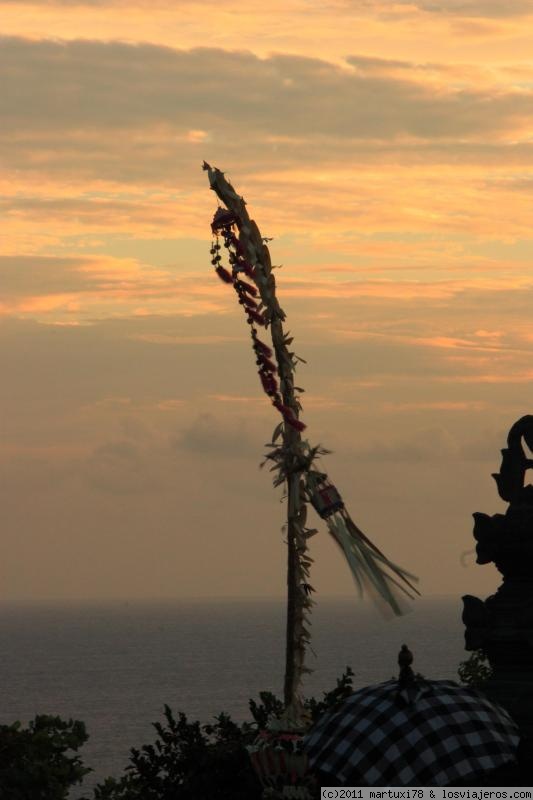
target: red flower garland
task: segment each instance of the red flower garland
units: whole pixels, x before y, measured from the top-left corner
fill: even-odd
[[[215,214],[211,227],[217,238],[210,251],[212,257],[211,261],[219,278],[226,283],[232,283],[247,316],[247,321],[251,328],[251,333],[258,371],[264,392],[271,398],[273,406],[281,413],[285,422],[301,433],[307,426],[297,418],[292,408],[283,403],[275,376],[278,372],[277,366],[269,359],[273,356],[273,349],[257,338],[256,324],[266,328],[268,324],[264,314],[259,311],[255,298],[258,294],[256,287],[237,278],[238,272],[243,272],[253,280],[255,275],[255,269],[246,258],[245,249],[231,228],[238,223],[237,217],[231,212],[219,208]],[[224,237],[224,246],[228,251],[228,257],[232,269],[231,273],[220,264],[221,258],[219,252],[221,248],[218,242],[219,232]]]

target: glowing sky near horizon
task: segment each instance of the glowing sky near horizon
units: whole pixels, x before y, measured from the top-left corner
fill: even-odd
[[[503,510],[489,473],[497,471],[508,428],[521,415],[531,413],[532,353],[533,29],[533,3],[528,0],[298,1],[248,2],[24,2],[0,2],[1,152],[0,330],[2,442],[0,456],[4,548],[0,576],[5,599],[280,595],[284,593],[283,507],[267,473],[256,469],[277,419],[261,392],[245,325],[232,292],[214,277],[209,262],[210,222],[216,203],[200,165],[204,159],[227,172],[270,244],[281,302],[302,363],[298,374],[309,438],[335,451],[323,463],[361,528],[394,560],[420,576],[423,593],[489,593],[499,584],[495,569],[474,565],[471,512]],[[348,572],[324,528],[313,540],[314,584],[321,594],[355,594]]]

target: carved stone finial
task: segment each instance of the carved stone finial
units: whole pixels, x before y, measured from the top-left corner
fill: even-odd
[[[400,686],[404,687],[411,684],[415,681],[415,676],[411,667],[414,659],[413,654],[405,644],[402,644],[398,657],[398,663],[400,667],[399,680]]]
[[[502,450],[502,462],[499,473],[493,474],[501,498],[510,503],[526,503],[533,506],[533,486],[524,486],[525,474],[527,469],[533,466],[533,460],[527,458],[523,449],[522,438],[530,450],[533,450],[533,415],[526,415],[517,421],[510,429],[507,440],[508,447]]]

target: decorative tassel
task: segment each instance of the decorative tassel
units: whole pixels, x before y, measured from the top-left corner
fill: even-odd
[[[278,410],[281,413],[285,416],[285,414],[290,415],[292,415],[292,409],[289,407],[283,404],[280,400],[276,399],[276,400],[273,404]]]
[[[260,340],[254,337],[254,348],[261,351],[261,353],[270,358],[274,354],[271,348]]]
[[[266,370],[273,373],[277,373],[277,368],[274,363],[267,358],[263,355],[259,353],[259,359],[260,359],[263,366]]]
[[[215,270],[221,280],[224,282],[232,284],[233,280],[232,274],[222,266],[218,266]]]
[[[241,289],[254,297],[258,296],[257,295],[257,289],[253,286],[243,281],[239,281],[238,288]]]
[[[293,417],[292,418],[284,416],[285,421],[292,427],[298,431],[301,432],[307,428],[306,424],[299,420]]]
[[[259,372],[259,374],[264,390],[266,394],[275,394],[278,388],[277,383],[273,375],[269,373]]]
[[[214,216],[213,220],[211,224],[211,228],[214,233],[221,228],[235,224],[237,220],[236,216],[232,212],[222,208],[218,208]]]
[[[344,518],[341,514],[336,514],[328,519],[328,528],[343,551],[350,567],[352,574],[361,594],[365,588],[372,598],[377,601],[378,607],[384,614],[390,614],[390,610],[398,616],[403,614],[406,610],[399,590],[413,600],[413,596],[394,578],[399,577],[405,580],[404,571],[397,567],[380,553],[359,536],[355,537],[351,535],[346,526]],[[418,593],[415,588],[408,584],[412,590]]]
[[[273,404],[280,412],[283,416],[285,421],[292,427],[297,430],[302,431],[307,427],[306,425],[295,417],[293,411],[290,407],[285,405],[276,399]]]
[[[246,261],[239,261],[238,265],[240,270],[241,269],[244,271],[247,276],[253,279],[255,276],[255,269]]]
[[[240,293],[240,298],[245,306],[250,309],[257,309],[257,305],[255,301],[244,294],[244,293]]]
[[[254,320],[258,325],[265,326],[266,324],[263,315],[251,309],[246,309],[249,319]]]

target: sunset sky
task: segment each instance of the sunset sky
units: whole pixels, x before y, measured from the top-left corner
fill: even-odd
[[[419,576],[423,594],[489,594],[500,584],[495,568],[474,564],[471,513],[503,511],[491,474],[498,470],[508,428],[532,408],[533,172],[533,3],[528,0],[278,0],[166,2],[162,0],[52,0],[0,2],[1,146],[0,356],[2,553],[0,580],[4,600],[284,595],[283,495],[258,466],[278,419],[261,391],[248,334],[233,292],[216,278],[209,262],[210,222],[217,202],[201,166],[204,159],[227,173],[269,242],[280,298],[301,364],[298,371],[308,438],[335,451],[321,464],[338,487],[355,521],[391,558]],[[348,570],[323,526],[311,542],[317,595],[356,594]]]

